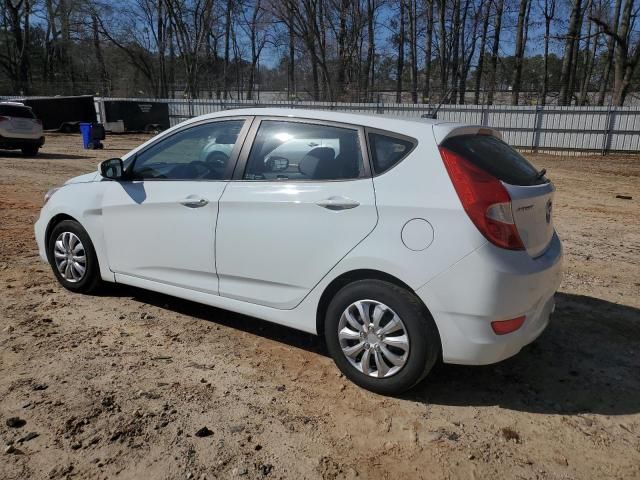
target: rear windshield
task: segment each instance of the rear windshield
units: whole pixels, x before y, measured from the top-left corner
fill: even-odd
[[[30,108],[25,107],[21,106],[9,105],[0,105],[0,115],[12,117],[23,118],[35,118],[35,117]]]
[[[507,184],[523,186],[542,184],[548,182],[544,175],[540,176],[536,168],[514,149],[498,138],[488,135],[461,135],[448,138],[443,142],[442,146],[458,154],[478,167]]]

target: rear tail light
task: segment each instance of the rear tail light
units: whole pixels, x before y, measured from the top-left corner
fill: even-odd
[[[518,233],[513,217],[510,196],[500,181],[473,164],[458,154],[444,147],[439,147],[443,161],[464,209],[477,228],[490,242],[499,247],[512,250],[524,250],[524,246]]]
[[[499,321],[495,321],[491,322],[491,326],[493,330],[496,335],[503,335],[514,332],[520,328],[523,324],[525,320],[526,316],[522,316],[512,319]]]
[[[0,122],[8,121],[9,119],[9,118],[4,116],[0,116]]]

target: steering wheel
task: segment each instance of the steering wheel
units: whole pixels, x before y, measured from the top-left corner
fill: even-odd
[[[193,162],[196,166],[204,168],[206,170],[203,174],[199,175],[199,178],[222,179],[224,175],[228,162],[229,156],[222,152],[216,151],[208,154],[205,161],[202,160]]]
[[[217,170],[226,168],[229,157],[228,155],[219,151],[215,151],[208,154],[204,163],[211,166],[209,167]]]

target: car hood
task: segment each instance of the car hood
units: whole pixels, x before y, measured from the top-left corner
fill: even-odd
[[[98,172],[93,172],[91,173],[85,174],[71,178],[65,182],[65,185],[69,184],[82,183],[87,183],[95,181],[99,174]]]

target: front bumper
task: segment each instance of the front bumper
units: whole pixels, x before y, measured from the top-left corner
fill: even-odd
[[[420,288],[416,292],[430,310],[438,327],[442,343],[444,363],[477,365],[491,364],[513,356],[534,340],[545,330],[555,306],[554,295],[560,285],[562,272],[562,245],[555,233],[546,253],[534,259],[524,252],[503,250],[487,243]],[[527,318],[520,329],[505,335],[496,335],[491,328],[491,321],[512,319],[523,315]]]
[[[45,240],[46,228],[47,226],[41,215],[36,222],[34,226],[35,236],[36,242],[38,247],[38,251],[41,258],[46,262],[48,262],[46,251]]]

